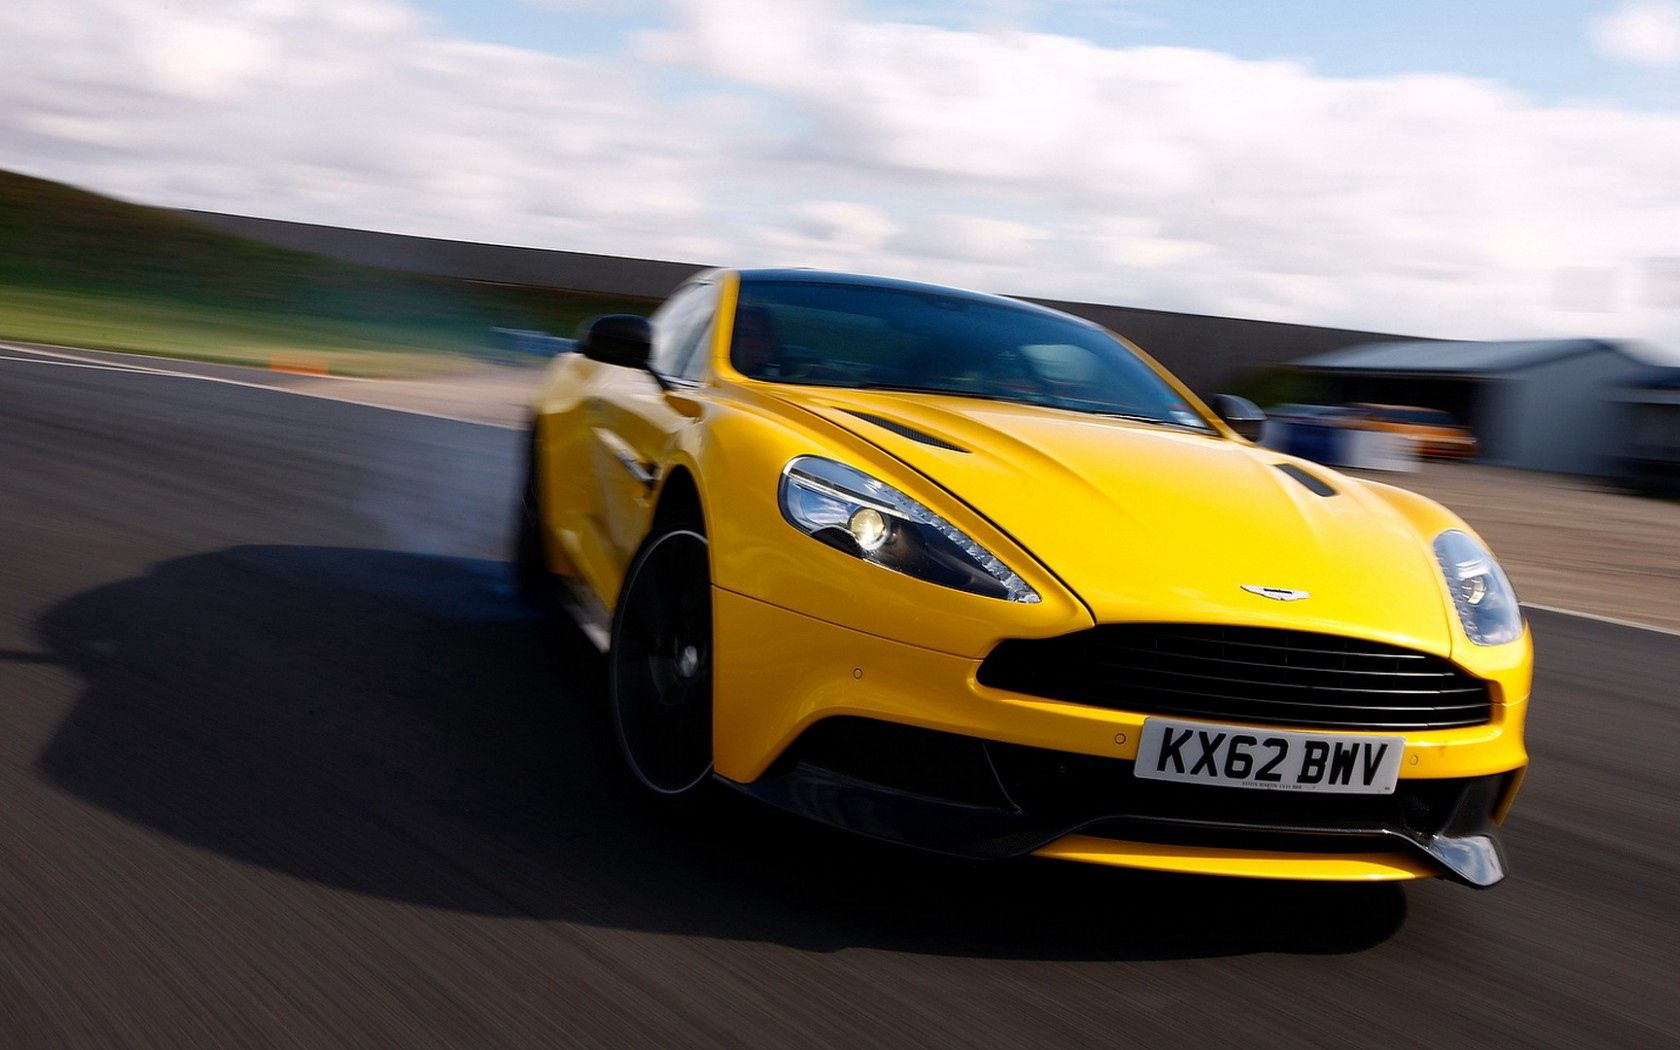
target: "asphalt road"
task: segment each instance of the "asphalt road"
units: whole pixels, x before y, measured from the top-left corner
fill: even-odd
[[[801,824],[730,797],[675,815],[640,801],[610,751],[599,658],[571,625],[523,612],[506,588],[503,555],[517,433],[220,383],[0,360],[0,1046],[497,1045],[986,1044],[1674,1045],[1680,1037],[1680,769],[1676,762],[1680,638],[1536,613],[1539,679],[1531,726],[1534,767],[1507,834],[1515,875],[1488,893],[1447,885],[1324,887],[1153,876],[1042,861],[976,866],[927,858]]]

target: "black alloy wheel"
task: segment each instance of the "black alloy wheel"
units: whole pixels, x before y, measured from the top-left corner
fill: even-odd
[[[648,789],[666,797],[690,794],[705,781],[712,767],[712,623],[708,544],[704,534],[679,526],[656,534],[646,540],[629,567],[613,619],[609,687],[617,736],[630,769]]]

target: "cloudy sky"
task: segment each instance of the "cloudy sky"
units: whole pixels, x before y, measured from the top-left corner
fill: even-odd
[[[0,4],[0,165],[148,202],[450,237],[731,264],[817,265],[889,273],[1002,291],[1443,336],[1590,334],[1642,337],[1680,360],[1680,0],[1409,0],[1405,2],[1158,0],[169,0],[3,0]]]

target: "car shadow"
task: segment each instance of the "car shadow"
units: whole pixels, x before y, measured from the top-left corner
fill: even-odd
[[[43,642],[85,677],[85,691],[38,761],[43,775],[63,790],[179,840],[315,883],[437,908],[711,937],[761,940],[821,951],[860,945],[909,952],[1019,958],[1159,959],[1261,952],[1336,953],[1362,950],[1388,939],[1405,921],[1405,896],[1397,886],[1268,883],[1167,876],[1046,861],[970,864],[870,842],[784,816],[720,788],[700,805],[670,809],[640,796],[616,757],[604,702],[604,662],[570,622],[523,608],[498,562],[347,548],[253,546],[165,561],[141,577],[87,591],[50,610],[37,626]]]

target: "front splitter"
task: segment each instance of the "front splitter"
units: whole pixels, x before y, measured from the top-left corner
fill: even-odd
[[[1060,819],[1037,816],[1020,808],[972,805],[897,790],[801,762],[784,771],[746,784],[717,778],[730,787],[776,808],[862,835],[944,855],[974,860],[999,860],[1039,853],[1069,859],[1121,864],[1128,847],[1135,847],[1139,867],[1253,877],[1312,878],[1312,862],[1320,862],[1329,879],[1354,856],[1397,858],[1391,878],[1442,876],[1479,889],[1491,886],[1505,878],[1507,867],[1500,842],[1472,811],[1456,813],[1445,832],[1424,836],[1383,828],[1320,828],[1175,820],[1119,812]],[[1369,853],[1304,848],[1259,850],[1219,844],[1222,837],[1239,841],[1256,835],[1292,839],[1298,845],[1368,843]],[[1150,827],[1180,839],[1191,834],[1203,840],[1196,844],[1151,842],[1088,834],[1106,827]],[[1291,864],[1260,864],[1259,857],[1288,855]]]

